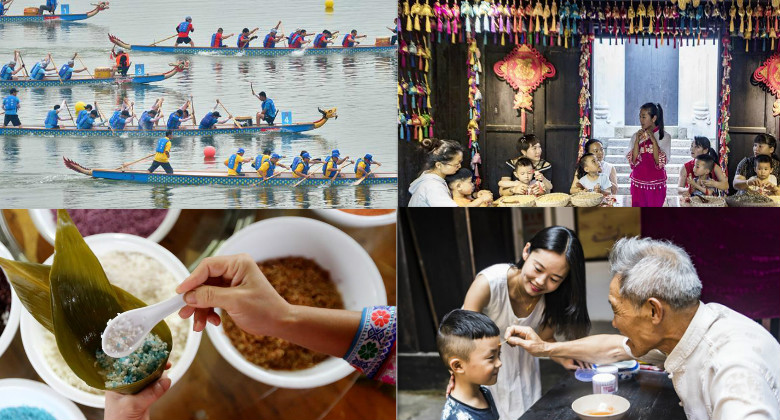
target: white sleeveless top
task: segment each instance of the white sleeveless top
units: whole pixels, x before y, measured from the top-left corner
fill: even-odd
[[[541,385],[538,360],[520,347],[512,347],[506,343],[502,345],[500,358],[502,363],[496,384],[489,387],[498,409],[501,419],[517,419],[541,397]],[[506,329],[511,325],[527,326],[537,329],[541,323],[545,305],[544,295],[540,298],[531,314],[525,318],[518,318],[512,308],[508,291],[507,280],[507,273],[512,264],[497,264],[484,269],[479,273],[487,278],[490,286],[490,298],[489,302],[482,312],[492,319],[497,325],[503,338]]]

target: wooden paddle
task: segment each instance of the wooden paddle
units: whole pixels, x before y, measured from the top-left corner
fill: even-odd
[[[352,186],[357,186],[361,184],[370,174],[371,176],[372,171],[367,172],[362,178],[353,183]]]
[[[295,184],[294,183],[294,187],[296,187],[300,185],[304,182],[310,178],[308,177],[303,177],[302,179]],[[309,170],[313,169],[315,166],[323,164],[325,162],[318,162],[320,163],[316,163],[310,166]],[[310,174],[310,176],[314,176],[316,174]]]
[[[285,170],[278,172],[271,176],[255,184],[255,186],[259,186],[260,185],[266,181],[275,177],[279,175],[288,171],[289,171],[289,169],[285,169]]]
[[[175,37],[178,37],[178,33],[162,40],[155,42],[149,45],[151,46],[155,46],[159,43],[166,41]]]
[[[115,131],[111,125],[110,123],[111,122],[106,120],[104,115],[102,113],[98,107],[98,104],[96,100],[95,103],[95,109],[103,122],[107,124],[112,134],[115,134]]]
[[[50,52],[48,56],[49,58],[52,65],[53,65],[60,83],[61,85],[63,82],[56,65],[53,61],[53,57],[52,59]],[[45,73],[45,67],[44,70],[44,75]],[[45,75],[44,76],[45,78]]]
[[[76,125],[75,119],[74,119],[72,114],[69,108],[69,105],[65,101],[66,108],[71,119],[75,127]]]
[[[27,70],[22,57],[21,53],[18,51],[16,51],[17,54],[23,67],[26,77],[30,78],[30,76]]]
[[[119,167],[114,170],[122,170],[127,167],[135,164],[155,156],[156,153],[153,153],[149,155],[135,161],[128,163],[126,163]]]
[[[338,169],[336,173],[333,177],[331,177],[329,185],[332,185],[334,180],[337,179],[341,171],[347,166],[354,163],[355,162],[350,160],[340,167]]]
[[[218,102],[223,109],[233,121],[233,122],[237,128],[242,128],[236,121],[234,117],[232,115],[221,102],[221,101],[218,100]]]
[[[83,62],[80,57],[78,57],[79,61],[82,65],[87,71],[90,78],[94,78],[93,76],[87,67]],[[74,56],[74,60],[78,55],[78,53],[75,53]]]
[[[196,120],[194,105],[193,96],[190,96],[190,103],[191,115],[191,119],[192,125],[196,125],[197,118]]]

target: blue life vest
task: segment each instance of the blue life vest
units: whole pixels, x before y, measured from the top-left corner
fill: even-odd
[[[367,173],[371,171],[371,162],[365,161],[364,158],[360,158],[356,160],[354,171],[357,175],[359,165],[361,162],[365,163],[365,167],[364,169],[365,173]]]
[[[69,65],[68,64],[64,64],[60,69],[58,73],[59,73],[59,77],[63,80],[68,80],[70,79],[72,75],[72,71]]]
[[[58,125],[58,116],[57,111],[52,109],[47,114],[44,124],[46,128],[53,128]]]
[[[269,167],[265,174],[266,177],[271,176],[274,174],[276,166],[270,159],[270,155],[258,155],[255,160],[255,162],[251,165],[257,170],[259,170],[265,162],[269,162]]]
[[[288,43],[289,47],[296,48],[300,48],[302,43],[303,38],[300,34],[296,33],[293,34],[293,35],[288,38]]]
[[[169,140],[167,137],[163,137],[158,140],[156,150],[155,148],[156,153],[164,153],[165,151],[166,146]]]
[[[33,67],[29,73],[31,79],[36,80],[42,80],[45,75],[45,71],[42,66],[40,62],[37,62]]]
[[[185,21],[181,23],[180,23],[178,27],[178,31],[180,34],[183,33],[187,33],[188,31],[189,26],[189,22]]]
[[[215,117],[214,117],[212,112],[208,112],[203,118],[200,122],[199,127],[201,129],[209,129],[213,127],[218,121],[219,120]]]
[[[276,41],[275,40],[275,36],[271,33],[269,33],[265,38],[263,44],[264,48],[274,48],[275,46]]]
[[[345,35],[343,40],[342,42],[342,46],[345,47],[353,47],[355,43],[353,37],[350,41],[351,34],[346,34],[348,35]]]
[[[293,161],[291,167],[291,168],[294,173],[297,169],[298,165],[303,164],[304,166],[303,170],[302,171],[303,174],[308,174],[308,172],[310,165],[305,162],[300,156],[296,156]]]
[[[324,34],[321,33],[315,36],[313,44],[314,48],[324,48],[327,44],[324,40]]]
[[[243,34],[240,34],[238,38],[237,43],[237,47],[240,48],[247,48],[250,46],[249,44],[251,36],[246,36],[245,38]],[[245,42],[243,46],[241,44],[243,39]]]
[[[90,129],[93,127],[94,119],[89,116],[89,114],[87,114],[77,125],[78,130],[79,129]],[[86,111],[81,111],[84,112]]]
[[[13,71],[10,66],[6,64],[7,65],[4,65],[0,71],[0,80],[11,80]]]
[[[167,128],[170,130],[175,130],[179,128],[181,124],[180,117],[175,113],[171,113],[168,119],[167,124]]]
[[[148,111],[144,111],[139,119],[138,127],[141,129],[146,130],[152,130],[154,125],[152,121],[152,117],[148,114]]]
[[[215,33],[212,35],[210,47],[220,47],[222,46],[221,39],[220,40],[219,45],[216,45],[216,39],[217,33]]]
[[[121,114],[121,112],[120,110],[116,110],[112,115],[110,119],[109,118],[109,123],[112,127],[119,118]]]
[[[328,170],[328,163],[332,160],[332,156],[328,156],[325,160],[325,163],[323,164],[322,173],[327,176]],[[338,159],[334,159],[336,160],[333,160],[334,164],[332,169],[331,170],[332,172],[330,176],[332,177],[335,176],[335,175],[338,170]]]
[[[47,0],[46,3],[47,7],[50,7],[52,12],[52,14],[55,10],[57,5],[57,1],[55,0]]]
[[[81,110],[77,115],[76,120],[76,125],[79,126],[85,117],[89,115],[89,111],[85,110]]]
[[[121,130],[125,129],[126,119],[121,116],[121,111],[115,111],[110,120],[109,121],[110,126],[114,129],[117,130]]]
[[[242,163],[236,163],[236,160],[237,154],[232,154],[234,155],[231,155],[228,161],[228,166],[230,169],[234,169],[237,173],[241,173]]]
[[[15,96],[11,95],[5,97],[3,101],[3,108],[6,112],[7,115],[16,115],[18,107],[19,101]]]

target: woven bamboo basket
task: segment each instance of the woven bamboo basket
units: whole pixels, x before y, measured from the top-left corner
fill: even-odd
[[[569,204],[570,199],[570,195],[563,193],[551,193],[540,196],[536,200],[536,205],[539,207],[564,207]]]
[[[533,207],[535,203],[536,197],[532,195],[514,195],[510,196],[505,196],[498,199],[493,202],[498,207]]]
[[[773,199],[766,196],[755,193],[747,192],[726,197],[726,202],[729,207],[775,207],[778,205]]]
[[[600,205],[602,202],[604,197],[603,194],[596,192],[582,192],[571,196],[571,202],[573,206],[580,207],[594,207]]]
[[[694,196],[690,198],[690,207],[726,207],[726,200],[722,197],[706,197],[707,202],[702,201],[701,196]]]

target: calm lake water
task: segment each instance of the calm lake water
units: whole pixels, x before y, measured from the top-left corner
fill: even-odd
[[[255,116],[260,102],[250,94],[250,82],[254,83],[255,91],[265,90],[281,111],[292,111],[293,122],[311,122],[320,118],[317,108],[338,108],[339,119],[328,121],[322,128],[301,134],[222,135],[174,139],[171,162],[175,170],[223,170],[222,161],[241,146],[252,156],[266,147],[289,157],[281,162],[288,164],[302,149],[322,158],[338,147],[343,156],[358,157],[370,152],[381,164],[380,172],[397,172],[396,125],[396,83],[397,59],[394,53],[289,57],[248,57],[141,53],[130,51],[131,62],[144,65],[147,73],[163,72],[178,58],[192,61],[189,71],[153,85],[131,87],[103,86],[54,87],[22,89],[18,96],[21,101],[20,117],[23,124],[42,125],[47,111],[64,99],[71,103],[97,101],[106,115],[123,96],[135,101],[136,114],[151,107],[157,98],[165,97],[163,110],[166,115],[183,105],[192,94],[198,119],[212,109],[218,97],[233,115]],[[241,188],[222,186],[159,186],[95,180],[71,171],[62,164],[63,155],[89,168],[114,168],[152,153],[156,138],[103,138],[8,136],[0,138],[0,206],[23,208],[48,207],[181,207],[396,207],[396,185],[305,187]],[[21,51],[28,69],[50,51],[56,65],[61,65],[77,53],[90,70],[110,65],[108,32],[131,44],[148,44],[172,35],[175,26],[190,14],[196,32],[191,35],[197,47],[207,45],[218,26],[227,34],[260,27],[255,45],[282,19],[281,33],[301,27],[313,32],[340,30],[342,34],[354,29],[367,36],[363,44],[373,44],[375,38],[390,36],[397,3],[385,0],[355,1],[336,1],[333,13],[326,13],[323,1],[270,2],[229,0],[217,2],[195,1],[184,3],[141,0],[112,2],[109,9],[88,20],[71,23],[48,23],[0,24],[0,63],[11,60],[14,48]],[[86,0],[70,1],[70,13],[82,13],[92,8]],[[8,14],[21,14],[22,8],[38,2],[16,0]],[[204,161],[203,148],[210,145],[217,149],[217,161]],[[237,35],[225,41],[230,47],[235,45]],[[134,166],[133,170],[147,168],[148,161]],[[173,45],[174,38],[161,44]]]

